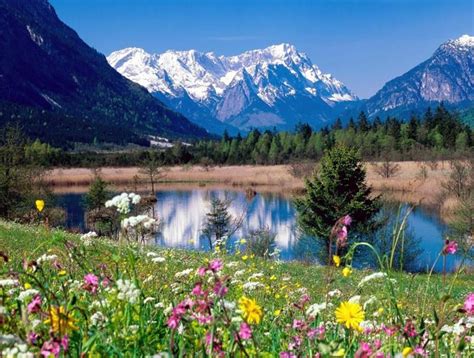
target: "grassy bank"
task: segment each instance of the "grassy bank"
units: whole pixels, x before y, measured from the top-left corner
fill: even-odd
[[[296,177],[290,174],[292,168],[287,165],[257,166],[245,165],[243,166],[217,166],[204,169],[198,166],[171,167],[166,169],[165,177],[161,181],[161,187],[173,186],[185,189],[197,185],[234,188],[258,187],[258,191],[268,191],[288,193],[302,191],[304,184],[302,176]],[[430,167],[422,162],[393,162],[401,168],[392,178],[383,178],[375,172],[374,162],[366,165],[368,183],[378,192],[389,192],[394,199],[414,203],[424,202],[428,205],[432,203],[439,203],[437,197],[442,189],[441,184],[449,176],[451,169],[448,162],[437,162]],[[57,192],[66,192],[70,191],[85,192],[94,176],[91,170],[83,168],[70,168],[68,169],[55,169],[47,173],[45,179]],[[143,179],[136,181],[139,175],[139,168],[102,168],[100,173],[104,180],[110,182],[120,189],[127,188],[146,188]],[[426,176],[421,176],[422,166],[426,171]]]
[[[8,349],[65,353],[75,357],[85,353],[91,356],[112,356],[177,355],[206,354],[234,356],[279,356],[308,356],[319,352],[324,356],[354,356],[355,352],[364,349],[391,355],[417,349],[431,355],[435,352],[453,354],[460,350],[467,356],[474,353],[473,340],[469,343],[466,338],[473,335],[473,321],[461,310],[464,301],[474,285],[474,276],[465,274],[451,275],[446,278],[435,276],[389,273],[387,277],[368,276],[371,272],[354,270],[346,278],[342,273],[342,266],[329,268],[302,264],[266,261],[241,254],[231,256],[119,244],[98,238],[86,239],[60,231],[0,222],[0,247],[2,252],[0,286],[0,318],[3,324],[0,344],[5,356]],[[335,309],[348,300],[359,306],[363,316],[354,326],[336,322]]]

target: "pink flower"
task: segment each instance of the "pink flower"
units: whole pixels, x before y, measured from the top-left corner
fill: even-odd
[[[417,334],[415,327],[411,320],[408,320],[404,328],[404,334],[408,337],[415,337]]]
[[[62,337],[61,341],[61,345],[63,348],[65,353],[68,349],[69,345],[69,339],[67,335],[66,335]]]
[[[94,294],[97,292],[98,286],[98,277],[95,275],[91,273],[90,273],[84,276],[84,289]]]
[[[241,339],[246,340],[250,339],[252,336],[252,331],[250,327],[247,323],[243,322],[240,326],[239,332],[238,334]]]
[[[347,239],[347,228],[346,226],[342,226],[337,232],[337,239],[339,244],[343,245]]]
[[[209,269],[214,272],[220,271],[223,267],[223,263],[222,260],[218,259],[215,259],[211,261],[209,265]]]
[[[199,276],[204,276],[206,274],[207,270],[207,268],[205,267],[200,267],[197,272]]]
[[[41,349],[41,354],[45,357],[50,357],[52,354],[54,357],[58,357],[61,350],[60,344],[56,341],[54,340],[45,341]]]
[[[29,332],[27,340],[29,344],[34,345],[37,341],[39,337],[39,335],[37,333],[33,332]]]
[[[178,326],[181,318],[178,315],[174,314],[173,314],[168,318],[167,323],[168,327],[171,329],[177,329]]]
[[[214,293],[219,296],[221,297],[225,296],[228,291],[228,288],[224,285],[220,282],[222,281],[217,281],[214,287]]]
[[[426,357],[428,356],[426,352],[423,348],[424,347],[418,346],[414,349],[413,353],[421,356]]]
[[[103,287],[108,287],[110,284],[110,282],[109,278],[105,277],[102,281],[102,283],[101,283]]]
[[[293,329],[300,329],[304,326],[304,322],[301,320],[294,319],[293,324]]]
[[[449,254],[455,254],[457,250],[458,246],[457,242],[448,240],[446,240],[445,243],[445,245],[443,249],[443,253],[444,255]]]
[[[28,313],[35,313],[40,311],[42,302],[41,300],[41,296],[38,294],[36,294],[33,298],[31,302],[27,305],[27,309]]]
[[[374,342],[374,347],[376,350],[380,349],[382,345],[382,341],[379,339],[375,339]]]
[[[281,352],[280,354],[280,358],[296,358],[297,356],[289,352]]]
[[[346,217],[345,215],[342,221],[343,225],[348,226],[350,226],[352,222],[352,219],[350,215],[346,215]]]
[[[474,315],[474,292],[470,293],[469,293],[464,303],[464,310],[470,315]]]
[[[308,338],[312,339],[317,335],[319,340],[324,338],[325,331],[325,327],[322,325],[318,327],[310,330],[309,329],[307,336],[308,334]]]
[[[193,289],[191,293],[196,296],[200,296],[204,295],[204,290],[203,292],[201,283],[197,283]]]

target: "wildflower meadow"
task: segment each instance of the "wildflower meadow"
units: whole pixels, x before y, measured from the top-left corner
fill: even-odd
[[[359,243],[340,252],[351,223],[350,216],[342,217],[333,229],[337,252],[331,253],[329,265],[322,266],[280,261],[275,255],[265,260],[246,252],[244,239],[232,254],[221,250],[208,253],[162,248],[146,244],[144,239],[157,223],[151,218],[130,216],[130,208],[139,202],[139,196],[124,194],[106,204],[119,212],[122,225],[120,237],[115,239],[100,238],[94,233],[76,235],[42,226],[27,226],[0,221],[0,350],[2,357],[80,357],[172,357],[195,356],[240,357],[423,357],[474,356],[474,277],[461,266],[453,275],[411,274],[390,270],[374,248],[371,252],[379,263],[378,271],[360,270],[351,267],[351,256]],[[457,251],[455,243],[447,242],[439,258]]]

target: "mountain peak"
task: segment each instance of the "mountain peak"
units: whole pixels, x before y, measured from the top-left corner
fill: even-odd
[[[474,47],[474,36],[471,36],[467,34],[462,35],[462,36],[455,40],[452,41],[459,46],[461,46]]]

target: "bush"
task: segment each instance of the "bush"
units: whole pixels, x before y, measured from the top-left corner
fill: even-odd
[[[253,255],[257,257],[268,259],[274,255],[276,247],[276,241],[275,243],[276,234],[271,232],[267,227],[262,229],[254,230],[249,233],[245,238],[245,253],[249,255]]]

